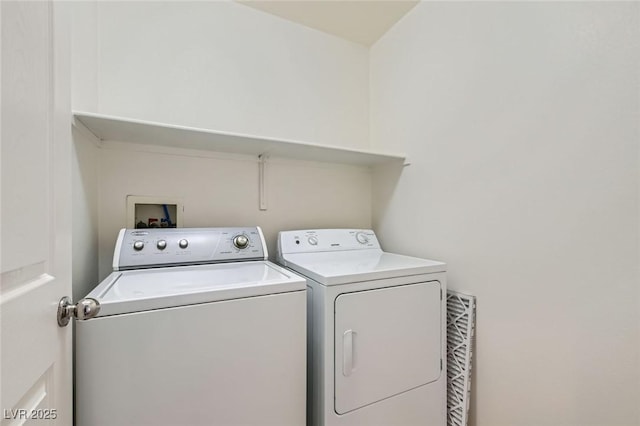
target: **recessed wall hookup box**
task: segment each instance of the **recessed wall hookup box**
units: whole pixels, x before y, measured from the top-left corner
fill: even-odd
[[[130,195],[126,197],[127,205],[127,219],[126,228],[134,228],[165,227],[170,228],[183,227],[182,217],[183,211],[183,204],[181,198],[172,197],[138,196]]]

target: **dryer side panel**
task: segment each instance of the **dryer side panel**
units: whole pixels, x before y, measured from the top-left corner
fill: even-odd
[[[343,414],[396,395],[437,380],[441,374],[441,284],[437,281],[420,283],[342,294],[335,299],[335,412]]]

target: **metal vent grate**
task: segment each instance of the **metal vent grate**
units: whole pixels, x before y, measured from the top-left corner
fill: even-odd
[[[475,322],[475,297],[449,290],[447,294],[447,410],[448,426],[467,426],[470,395],[472,350]]]

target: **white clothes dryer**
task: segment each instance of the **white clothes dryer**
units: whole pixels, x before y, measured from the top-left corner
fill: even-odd
[[[257,227],[248,228],[124,229],[119,234],[114,255],[114,271],[86,297],[96,301],[99,309],[96,317],[76,322],[76,422],[78,426],[122,425],[278,425],[300,426],[305,420],[306,362],[306,309],[305,280],[292,272],[267,261],[267,252],[262,231]]]
[[[278,263],[307,277],[308,325],[308,425],[317,426],[374,425],[395,426],[446,426],[446,420],[446,292],[446,267],[444,263],[383,252],[372,230],[325,229],[280,232],[278,240]]]

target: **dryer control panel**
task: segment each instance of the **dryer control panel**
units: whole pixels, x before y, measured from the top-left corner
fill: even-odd
[[[381,249],[375,234],[372,230],[350,229],[317,229],[315,230],[308,230],[286,231],[280,232],[278,238],[278,250],[280,254],[337,251],[350,250]]]
[[[160,228],[138,229],[122,229],[119,234],[114,252],[113,265],[113,270],[123,270],[143,268],[215,263],[234,261],[267,260],[267,250],[263,234],[259,227],[238,227],[236,228]]]

